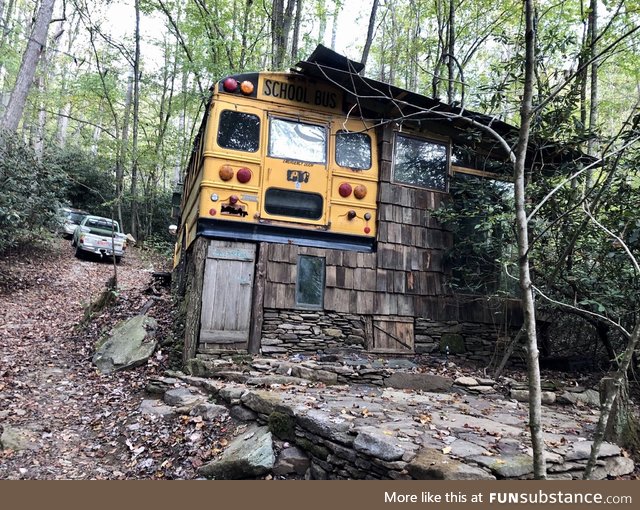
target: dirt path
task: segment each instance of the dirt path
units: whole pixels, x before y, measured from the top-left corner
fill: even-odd
[[[149,366],[137,371],[109,376],[99,375],[91,364],[91,344],[121,316],[132,315],[149,298],[142,294],[151,279],[152,264],[133,249],[118,267],[119,296],[117,305],[96,318],[88,329],[80,331],[77,326],[83,316],[84,306],[98,297],[114,268],[107,262],[76,260],[68,243],[60,241],[51,253],[2,260],[0,268],[0,432],[4,429],[5,450],[0,450],[0,479],[32,478],[39,479],[75,479],[136,477],[137,462],[132,462],[133,445],[122,431],[128,427],[139,403],[146,376],[167,359],[161,352]]]

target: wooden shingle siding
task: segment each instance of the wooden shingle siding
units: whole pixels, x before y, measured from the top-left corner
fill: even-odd
[[[453,236],[433,216],[432,212],[449,198],[446,193],[397,184],[392,181],[393,131],[388,127],[380,131],[379,153],[381,157],[378,202],[377,244],[375,252],[371,253],[304,247],[291,244],[266,244],[264,308],[284,310],[296,309],[295,298],[298,256],[303,255],[325,257],[325,278],[324,311],[364,316],[423,317],[436,320],[492,322],[495,318],[483,303],[460,300],[446,287],[447,270],[444,263],[444,253],[452,246]]]

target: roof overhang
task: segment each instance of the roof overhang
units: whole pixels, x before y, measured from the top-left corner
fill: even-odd
[[[455,105],[446,104],[430,97],[362,76],[363,64],[351,60],[320,44],[307,59],[296,64],[295,71],[314,79],[326,81],[343,90],[345,97],[345,110],[351,114],[386,122],[407,123],[450,138],[455,143],[493,154],[502,154],[506,159],[508,155],[496,137],[500,137],[511,147],[515,147],[518,137],[518,128],[499,119]],[[544,166],[547,171],[570,162],[577,163],[588,163],[594,160],[580,152],[550,141],[531,140],[527,166]]]

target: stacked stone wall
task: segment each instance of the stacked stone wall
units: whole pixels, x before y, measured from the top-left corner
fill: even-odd
[[[330,353],[343,351],[366,352],[369,339],[366,330],[367,317],[363,316],[336,312],[265,309],[261,341],[261,352],[265,355],[280,355]],[[517,333],[517,328],[505,329],[504,325],[455,321],[439,321],[417,318],[414,324],[414,340],[415,354],[445,355],[477,363],[488,364],[501,354]],[[525,362],[521,350],[516,350],[511,363]]]
[[[487,364],[501,356],[508,345],[517,334],[519,328],[507,328],[503,325],[454,321],[435,321],[418,317],[415,321],[415,351],[419,354],[431,354],[448,352],[448,355],[474,362]],[[525,363],[522,348],[517,348],[511,358],[511,364]]]
[[[365,325],[362,316],[334,312],[314,311],[294,311],[265,309],[262,329],[261,352],[266,355],[305,353],[330,352],[334,350],[347,349],[357,351],[364,351],[366,347]]]

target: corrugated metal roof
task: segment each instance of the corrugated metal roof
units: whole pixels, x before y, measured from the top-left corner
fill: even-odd
[[[362,64],[351,60],[320,44],[307,59],[296,64],[297,71],[308,77],[333,83],[344,91],[347,103],[345,108],[354,115],[361,115],[365,118],[416,124],[424,127],[429,131],[451,137],[456,142],[493,152],[497,150],[503,152],[495,138],[486,131],[478,127],[475,123],[488,126],[513,146],[517,140],[518,128],[496,118],[487,115],[444,103],[430,97],[365,77],[359,74],[364,68]],[[556,164],[577,159],[590,159],[583,154],[560,145],[547,142],[534,143],[530,144],[530,162],[536,161]]]

